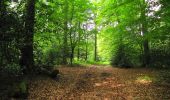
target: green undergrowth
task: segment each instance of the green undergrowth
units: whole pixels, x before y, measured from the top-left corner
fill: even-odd
[[[76,65],[87,66],[96,65],[103,66],[107,66],[111,64],[108,62],[101,62],[87,61],[82,62],[84,61],[75,61],[74,64]]]

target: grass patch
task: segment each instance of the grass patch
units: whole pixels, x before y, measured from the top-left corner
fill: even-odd
[[[93,65],[95,65],[106,66],[111,64],[108,62],[101,62],[87,61],[75,61],[74,64],[75,65],[88,66]]]

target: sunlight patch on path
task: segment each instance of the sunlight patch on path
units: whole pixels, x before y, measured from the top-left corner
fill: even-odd
[[[137,77],[136,82],[137,83],[147,85],[151,84],[153,82],[153,78],[150,77],[146,75],[144,76]]]

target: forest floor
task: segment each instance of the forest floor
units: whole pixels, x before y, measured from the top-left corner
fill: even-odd
[[[115,68],[108,66],[102,66],[92,65],[88,67],[61,67],[57,68],[60,72],[59,79],[53,79],[46,76],[38,76],[33,78],[30,82],[28,99],[33,100],[170,100],[170,70],[148,69],[143,68],[131,69]]]

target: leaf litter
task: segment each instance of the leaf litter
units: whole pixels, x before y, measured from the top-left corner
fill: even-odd
[[[169,100],[170,98],[170,87],[169,80],[165,81],[163,76],[161,76],[160,70],[146,69],[121,69],[117,68],[105,67],[91,66],[93,67],[73,67],[75,68],[69,67],[60,67],[58,68],[61,74],[58,82],[46,76],[38,76],[34,78],[30,81],[29,90],[29,94],[28,99],[31,100]],[[162,80],[165,83],[163,84],[162,85]],[[168,75],[168,70],[167,73]]]

